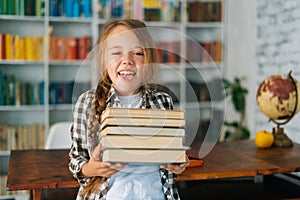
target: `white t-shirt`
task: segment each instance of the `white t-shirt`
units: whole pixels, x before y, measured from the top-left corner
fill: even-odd
[[[159,165],[131,165],[131,163],[128,167],[124,168],[115,174],[111,176],[109,183],[109,189],[106,198],[108,200],[161,200],[165,199],[162,187],[161,179],[159,169]],[[141,104],[143,94],[139,93],[131,96],[119,96],[121,103],[122,107],[131,108],[139,108]]]

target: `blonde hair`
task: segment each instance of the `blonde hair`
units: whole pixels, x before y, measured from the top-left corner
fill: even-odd
[[[90,120],[88,126],[88,138],[91,145],[95,147],[98,143],[98,138],[97,134],[99,127],[99,121],[101,114],[106,107],[106,100],[112,84],[112,82],[106,70],[106,66],[105,57],[106,47],[105,43],[110,36],[110,33],[118,26],[124,26],[133,31],[137,37],[141,44],[143,48],[145,58],[144,65],[147,68],[146,71],[147,76],[144,83],[146,83],[152,80],[157,77],[158,69],[157,65],[158,59],[157,50],[145,24],[142,21],[134,19],[114,19],[107,21],[103,27],[99,40],[97,42],[97,47],[96,56],[98,60],[97,67],[100,78],[97,85],[90,115]],[[107,179],[103,177],[93,177],[86,186],[81,193],[82,196],[88,195],[92,193],[96,193],[99,189],[100,185]],[[141,90],[144,91],[144,86],[141,86]]]

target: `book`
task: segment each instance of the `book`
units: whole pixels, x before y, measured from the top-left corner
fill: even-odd
[[[152,149],[150,148],[160,149],[164,148],[168,149],[172,149],[183,148],[183,137],[161,136],[151,136],[125,135],[102,135],[99,140],[102,145],[102,148],[106,149],[107,148],[133,148]]]
[[[130,135],[149,136],[154,136],[152,135],[159,136],[178,136],[183,137],[185,134],[185,129],[181,128],[168,128],[154,127],[148,128],[150,127],[143,127],[125,126],[107,126],[99,132],[101,138],[101,135],[121,135],[119,134]]]
[[[0,60],[2,60],[6,59],[6,35],[5,33],[1,33],[0,36]]]
[[[177,163],[185,163],[186,161],[186,149],[161,149],[157,150],[149,149],[126,149],[110,148],[106,148],[108,149],[103,149],[100,153],[100,159],[104,162],[110,162],[131,163],[141,163],[145,164],[146,163],[150,164]]]
[[[70,38],[66,38],[66,47],[67,45],[66,52],[66,59],[71,60],[76,60],[78,56],[77,55],[77,39],[74,37],[68,37]]]
[[[0,105],[4,105],[5,103],[5,75],[0,69]]]
[[[101,116],[101,122],[102,122],[107,118],[117,117],[118,118],[126,118],[124,117],[133,118],[152,118],[161,119],[184,119],[184,110],[168,110],[150,109],[130,108],[119,108],[107,107],[103,112]]]
[[[101,126],[101,130],[102,129],[107,126],[111,125],[126,126],[138,126],[157,127],[184,127],[185,125],[185,120],[183,119],[171,119],[149,118],[105,118],[103,122],[102,120]]]

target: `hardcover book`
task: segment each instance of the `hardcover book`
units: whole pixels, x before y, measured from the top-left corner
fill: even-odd
[[[173,163],[185,163],[186,161],[186,149],[158,149],[160,150],[154,149],[125,149],[111,148],[109,149],[103,149],[100,154],[100,159],[104,162],[111,162],[132,163],[141,163],[145,164],[146,163],[150,164]]]
[[[185,134],[185,129],[183,128],[172,128],[150,127],[152,128],[146,127],[124,126],[107,126],[99,132],[102,135],[130,135],[149,136],[172,136],[183,137]]]
[[[117,117],[118,118],[141,118],[170,119],[184,119],[184,110],[168,110],[150,109],[130,108],[119,108],[107,107],[103,112],[101,116],[101,121],[103,121],[107,118]]]
[[[169,119],[149,118],[123,118],[119,117],[121,118],[105,118],[103,122],[102,120],[101,127],[101,129],[105,128],[107,126],[129,126],[156,127],[184,127],[185,125],[185,120],[183,119]]]
[[[102,144],[102,148],[120,148],[118,147],[127,148],[143,148],[147,149],[147,148],[151,149],[155,148],[156,149],[160,149],[165,148],[170,149],[183,148],[183,137],[160,136],[149,136],[127,135],[103,135],[100,139],[100,143]]]

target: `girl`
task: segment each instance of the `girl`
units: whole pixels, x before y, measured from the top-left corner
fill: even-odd
[[[153,199],[157,200],[168,199],[179,199],[179,195],[175,183],[174,178],[186,169],[186,164],[174,165],[170,164],[166,165],[136,166],[117,163],[114,164],[101,162],[99,154],[102,145],[98,143],[99,118],[102,112],[106,107],[119,107],[153,109],[173,109],[173,103],[171,97],[165,93],[156,91],[152,84],[149,84],[150,80],[156,76],[157,51],[154,47],[151,37],[144,23],[138,20],[132,19],[123,19],[121,20],[110,20],[104,25],[96,53],[99,59],[98,70],[101,77],[97,85],[96,90],[90,90],[82,94],[78,99],[74,108],[73,121],[71,132],[73,143],[69,154],[70,160],[69,165],[69,169],[80,184],[80,188],[76,199],[122,199],[126,200],[147,199]]]

